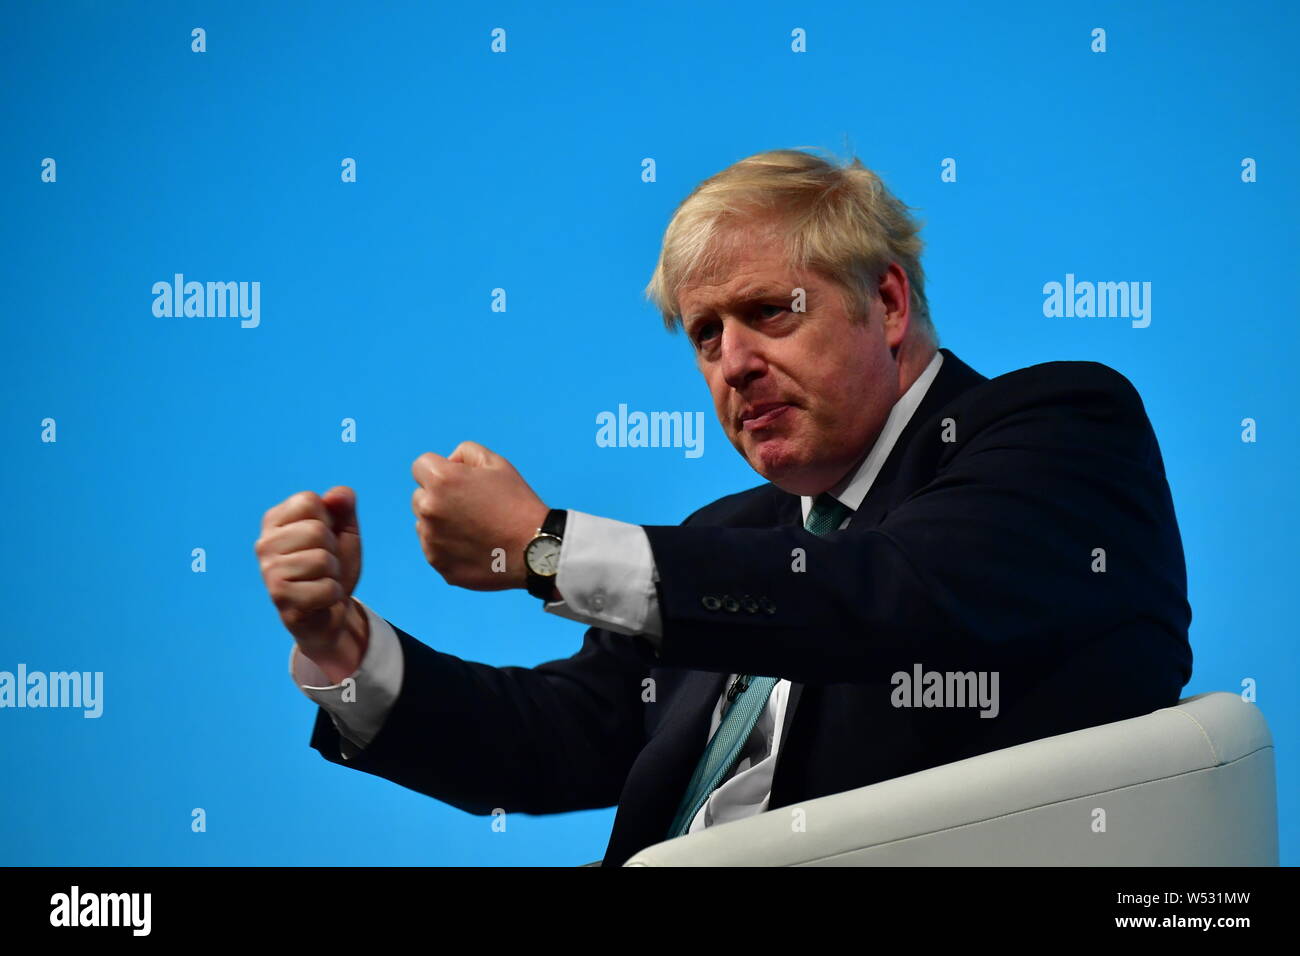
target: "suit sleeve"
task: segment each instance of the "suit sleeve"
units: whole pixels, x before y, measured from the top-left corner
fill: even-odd
[[[364,749],[343,757],[339,732],[326,710],[319,707],[310,743],[326,760],[381,777],[474,814],[487,815],[499,808],[507,812],[543,814],[607,807],[618,802],[627,773],[646,740],[642,681],[649,675],[654,653],[643,637],[621,635],[595,627],[587,629],[581,649],[573,656],[527,668],[514,666],[494,667],[438,652],[394,625],[403,662],[400,692],[380,727]]]
[[[1058,663],[1081,644],[1142,621],[1190,675],[1184,557],[1160,453],[1140,398],[1125,377],[1101,364],[1078,362],[1033,367],[981,386],[982,393],[958,405],[950,423],[936,415],[911,442],[941,442],[934,477],[896,506],[874,527],[848,528],[819,537],[799,527],[747,528],[646,526],[659,578],[663,665],[774,676],[812,683],[879,680],[916,663],[956,670],[996,667],[1003,661]]]
[[[365,603],[355,599],[367,617],[370,637],[363,659],[355,672],[350,676],[351,686],[340,683],[331,683],[320,668],[303,655],[295,643],[290,654],[290,674],[304,694],[328,712],[334,725],[341,735],[340,748],[344,759],[351,758],[371,740],[388,715],[401,687],[403,664],[400,642],[391,626]]]
[[[589,625],[601,627],[623,634],[640,634],[656,646],[660,627],[653,562],[648,541],[641,526],[601,517],[570,509],[560,556],[556,586],[564,599],[544,603],[544,611]]]

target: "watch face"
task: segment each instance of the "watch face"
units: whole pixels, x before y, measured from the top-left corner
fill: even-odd
[[[526,549],[525,556],[528,567],[535,574],[546,576],[553,576],[557,574],[561,543],[558,538],[548,535],[542,535],[532,540]]]

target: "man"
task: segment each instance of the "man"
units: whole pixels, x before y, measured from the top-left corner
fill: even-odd
[[[531,668],[486,666],[435,651],[351,597],[360,573],[360,533],[351,489],[299,493],[267,512],[256,548],[271,597],[296,641],[289,670],[318,708],[311,744],[325,759],[380,776],[473,813],[548,813],[619,806],[603,865],[614,866],[662,839],[1043,737],[1145,714],[1176,702],[1192,671],[1183,552],[1159,448],[1138,394],[1121,374],[1093,362],[1050,362],[987,380],[938,344],[925,300],[917,226],[875,175],[856,161],[840,168],[802,151],[779,150],[750,157],[702,183],[675,211],[649,291],[671,328],[683,326],[728,439],[766,483],[701,507],[678,526],[637,526],[544,504],[504,458],[472,442],[415,460],[412,507],[425,556],[450,584],[481,590],[527,587],[553,612],[590,624],[578,654]],[[978,707],[942,695],[968,677],[984,691]]]

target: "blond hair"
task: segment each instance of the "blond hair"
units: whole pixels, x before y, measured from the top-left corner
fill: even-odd
[[[918,233],[922,223],[910,217],[907,206],[892,195],[879,176],[854,158],[848,164],[836,165],[800,149],[770,150],[749,156],[701,182],[676,208],[665,232],[659,259],[645,293],[661,312],[670,333],[682,325],[677,293],[687,284],[715,275],[728,249],[727,228],[748,222],[769,223],[781,229],[791,267],[818,272],[843,286],[853,318],[865,322],[880,279],[890,262],[897,262],[909,278],[911,323],[936,348],[939,340],[930,317],[920,257],[924,244]]]

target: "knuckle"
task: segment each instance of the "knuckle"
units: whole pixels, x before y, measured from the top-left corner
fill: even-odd
[[[325,548],[314,548],[306,552],[308,571],[321,577],[335,573],[338,568],[338,561],[334,554]]]
[[[323,501],[318,494],[308,489],[295,494],[290,500],[294,502],[294,509],[296,514],[316,518],[324,518],[327,514]]]

